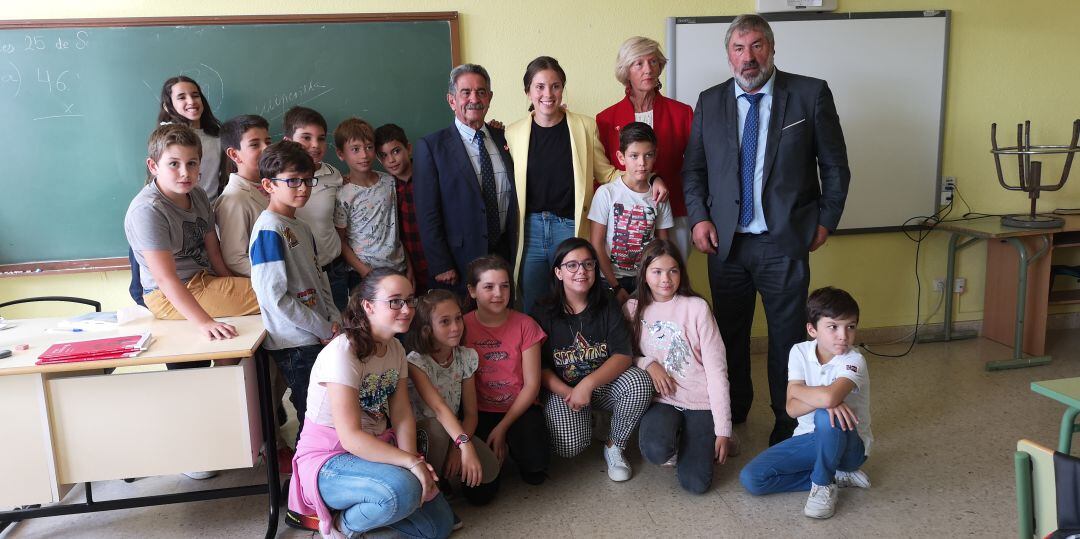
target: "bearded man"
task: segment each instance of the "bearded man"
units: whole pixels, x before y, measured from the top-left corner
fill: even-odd
[[[824,80],[778,71],[774,66],[775,39],[768,21],[757,15],[740,15],[729,25],[724,44],[734,77],[699,94],[683,168],[684,192],[694,246],[708,256],[708,269],[714,312],[726,347],[733,423],[745,423],[753,397],[750,369],[750,338],[757,293],[761,294],[768,327],[768,380],[775,423],[770,439],[771,446],[790,437],[797,423],[785,411],[788,355],[792,345],[805,340],[805,311],[809,282],[809,253],[821,247],[840,222],[850,178],[844,139],[831,92]]]

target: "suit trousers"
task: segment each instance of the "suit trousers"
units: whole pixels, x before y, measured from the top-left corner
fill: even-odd
[[[793,429],[796,421],[788,416],[785,409],[788,359],[792,346],[806,339],[806,322],[805,307],[808,294],[809,278],[808,257],[794,259],[784,255],[767,233],[760,234],[736,234],[726,261],[714,256],[708,256],[708,267],[714,314],[726,347],[732,418],[733,423],[745,422],[753,400],[750,358],[750,340],[757,293],[761,294],[768,330],[767,370],[772,409],[778,424]]]

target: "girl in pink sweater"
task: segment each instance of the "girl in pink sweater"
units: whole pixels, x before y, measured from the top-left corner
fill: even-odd
[[[711,485],[714,462],[722,463],[736,450],[737,442],[732,433],[725,349],[718,328],[708,304],[690,288],[684,263],[676,246],[670,241],[656,239],[644,250],[634,298],[625,304],[626,316],[631,321],[637,366],[645,370],[652,380],[656,393],[653,403],[641,419],[639,431],[639,445],[645,459],[654,464],[674,465],[679,482],[684,489],[697,494],[704,493]]]

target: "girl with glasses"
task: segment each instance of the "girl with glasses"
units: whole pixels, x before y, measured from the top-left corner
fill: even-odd
[[[630,335],[618,303],[597,281],[597,253],[589,242],[580,238],[570,238],[561,243],[556,250],[550,278],[551,295],[535,309],[534,316],[548,336],[542,348],[541,384],[544,389],[541,399],[553,449],[561,457],[572,458],[588,447],[592,438],[591,409],[595,407],[612,412],[609,437],[604,452],[609,478],[614,481],[626,481],[633,473],[623,454],[631,433],[648,407],[653,394],[651,379],[645,372],[632,365]]]
[[[408,372],[404,349],[394,336],[409,329],[416,303],[411,283],[403,274],[387,269],[377,269],[368,274],[351,297],[343,319],[345,330],[325,347],[316,360],[311,372],[304,426],[293,463],[294,474],[289,493],[289,511],[305,516],[317,515],[321,533],[326,537],[350,537],[387,527],[406,537],[443,538],[452,532],[453,513],[437,487],[437,474],[417,451],[416,424],[407,390]]]

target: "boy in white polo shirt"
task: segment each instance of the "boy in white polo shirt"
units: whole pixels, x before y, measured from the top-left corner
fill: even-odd
[[[858,303],[846,292],[830,286],[814,291],[807,300],[808,333],[813,340],[795,345],[790,352],[786,408],[788,415],[798,418],[798,425],[791,438],[767,449],[752,460],[741,472],[740,479],[745,488],[754,495],[811,490],[803,514],[812,518],[830,518],[835,512],[838,487],[870,487],[870,480],[860,468],[869,454],[873,439],[870,427],[870,381],[866,362],[862,355],[853,349],[859,315]]]

